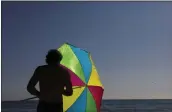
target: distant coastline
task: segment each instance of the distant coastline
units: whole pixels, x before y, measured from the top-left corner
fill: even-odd
[[[172,99],[101,99],[104,101],[120,101],[118,100],[122,101],[126,101],[137,100],[141,101],[148,100],[172,100]],[[37,102],[39,100],[30,100],[26,101],[14,100],[3,100],[5,101],[1,101],[1,103],[6,102]]]

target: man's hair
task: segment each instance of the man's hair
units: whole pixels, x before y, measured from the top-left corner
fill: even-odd
[[[49,64],[59,64],[62,59],[63,58],[61,53],[57,50],[56,49],[53,49],[49,50],[47,55],[46,56],[46,63]]]

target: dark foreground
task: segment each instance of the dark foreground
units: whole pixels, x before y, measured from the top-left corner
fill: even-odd
[[[172,100],[103,100],[102,105],[101,112],[172,112]],[[2,102],[2,112],[36,112],[35,110],[37,102],[38,101],[19,102],[21,101],[4,101],[6,102]]]

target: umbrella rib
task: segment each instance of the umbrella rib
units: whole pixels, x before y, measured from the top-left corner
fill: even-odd
[[[84,79],[83,80],[85,80],[86,83],[86,79],[84,74],[83,67],[79,59],[76,54],[71,47],[72,46],[68,46],[70,47],[72,51],[79,63],[81,67]],[[70,45],[69,43],[68,45]],[[75,47],[75,46],[74,45],[74,47]],[[84,82],[85,81],[83,81],[83,82]]]
[[[83,90],[78,97],[73,103],[72,105],[75,103],[82,94],[83,93],[85,88]],[[79,87],[72,88],[75,89],[80,88],[80,89],[85,86],[81,86]],[[66,110],[67,111],[71,106]],[[79,94],[79,92],[76,93]]]
[[[65,44],[70,45],[74,47],[78,48],[88,53],[90,53],[90,52],[84,49],[78,47],[72,44],[66,42]]]
[[[87,88],[85,88],[86,90],[86,103],[85,112],[86,112],[87,108],[87,96],[88,92],[87,94]]]
[[[89,59],[91,63],[91,69],[90,76],[88,78],[88,84],[93,70],[93,63],[92,62],[90,52],[89,55]]]

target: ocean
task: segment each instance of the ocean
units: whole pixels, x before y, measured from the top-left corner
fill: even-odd
[[[103,100],[102,103],[101,112],[172,112],[172,100]],[[19,101],[3,101],[1,105],[1,112],[36,112],[37,101],[29,101],[25,102]]]

